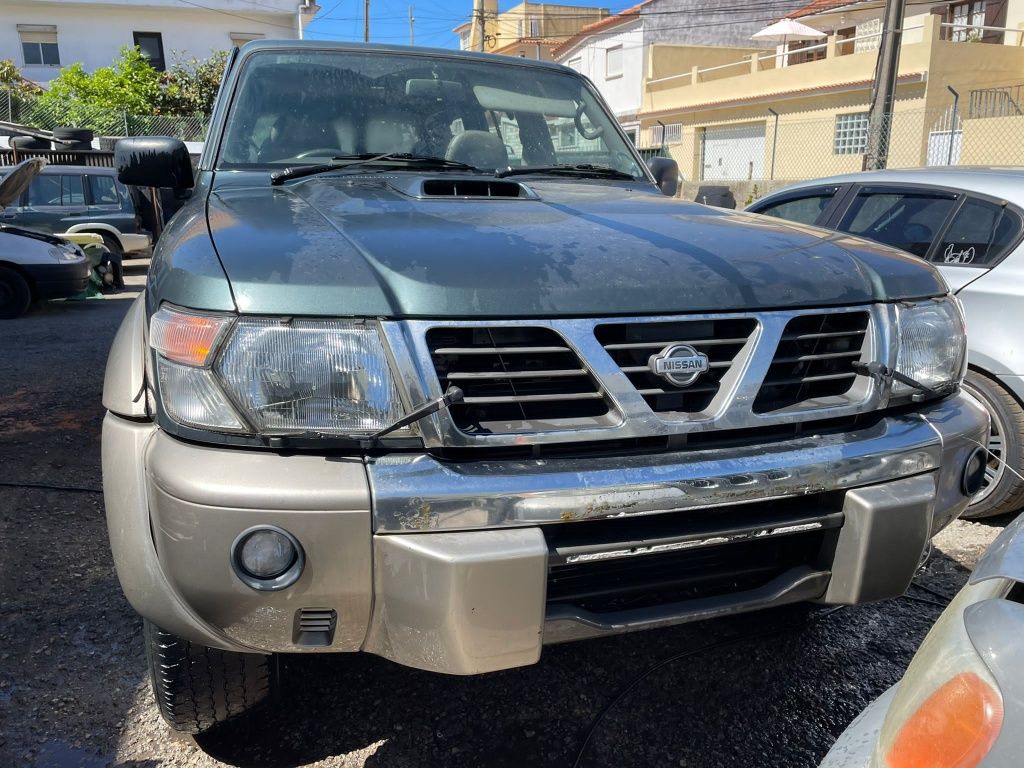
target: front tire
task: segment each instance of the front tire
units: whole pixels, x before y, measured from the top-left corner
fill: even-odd
[[[30,286],[20,274],[12,269],[5,267],[0,267],[0,319],[13,319],[25,313],[31,305],[32,295]]]
[[[990,415],[992,427],[987,448],[989,452],[989,461],[983,486],[961,517],[967,519],[981,519],[1016,511],[1024,505],[1024,481],[1011,469],[1024,476],[1024,410],[1015,398],[994,380],[974,370],[969,370],[964,381],[964,388],[985,406]]]
[[[228,720],[246,713],[271,698],[277,686],[277,675],[273,657],[257,654],[235,653],[198,645],[159,628],[144,619],[144,636],[151,683],[160,713],[174,731],[192,734],[203,733]]]

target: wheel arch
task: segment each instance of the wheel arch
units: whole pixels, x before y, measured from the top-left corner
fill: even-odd
[[[65,232],[73,233],[109,234],[116,238],[123,250],[124,244],[120,231],[115,227],[111,225],[100,223],[81,223],[68,228]]]

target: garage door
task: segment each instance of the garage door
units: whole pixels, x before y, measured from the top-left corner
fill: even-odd
[[[754,123],[745,125],[711,128],[705,128],[702,134],[702,180],[712,181],[725,180],[732,181],[764,178],[765,136],[765,123]]]

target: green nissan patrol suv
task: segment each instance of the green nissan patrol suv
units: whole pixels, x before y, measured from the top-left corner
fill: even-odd
[[[645,165],[588,80],[557,64],[446,50],[260,40],[232,53],[196,173],[181,142],[155,137],[121,140],[115,157],[122,183],[172,188],[185,201],[156,246],[149,283],[116,336],[106,372],[103,470],[110,540],[122,589],[144,622],[157,705],[174,729],[202,732],[268,698],[278,681],[274,653],[369,652],[421,670],[467,675],[534,664],[547,644],[669,625],[800,601],[849,605],[904,592],[931,538],[963,511],[984,477],[987,413],[959,388],[966,364],[962,310],[933,266],[878,244],[774,219],[704,207],[674,199],[678,168],[667,158]]]

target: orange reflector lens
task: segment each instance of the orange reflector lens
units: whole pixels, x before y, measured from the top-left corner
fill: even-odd
[[[152,317],[150,329],[150,345],[167,359],[190,366],[203,366],[209,361],[222,332],[230,322],[230,318],[187,314],[162,308]]]
[[[965,672],[958,675],[947,682],[924,701],[899,731],[887,757],[889,768],[972,768],[978,765],[989,751],[997,738],[1003,719],[1003,707],[1000,693],[973,672]]]

